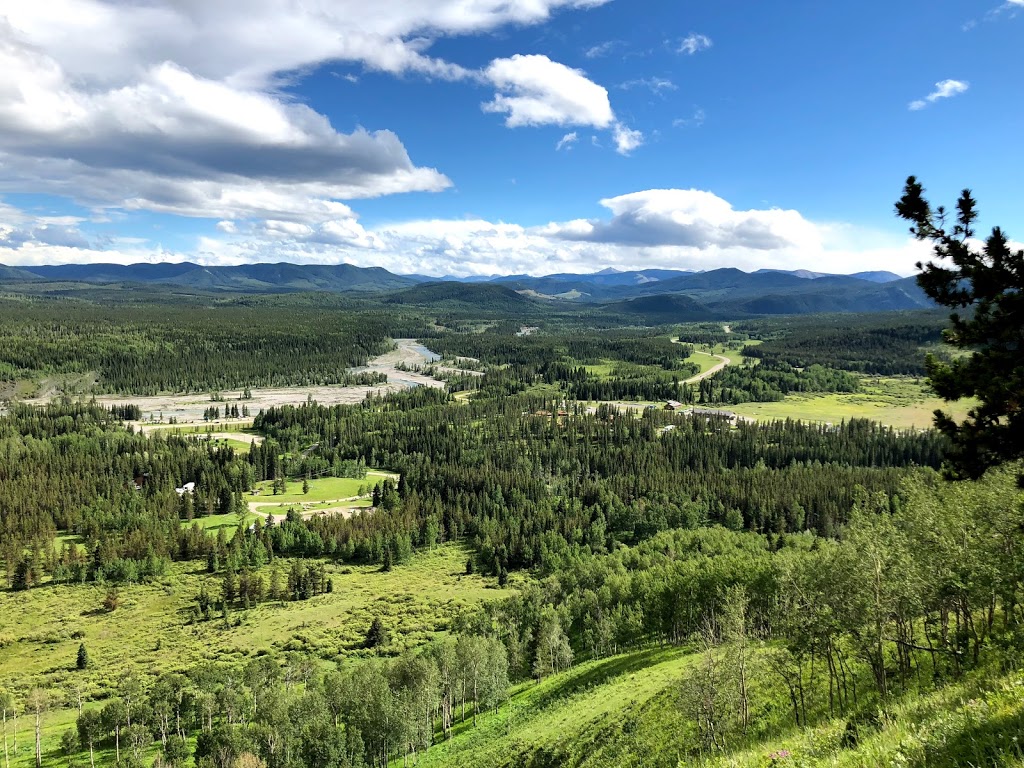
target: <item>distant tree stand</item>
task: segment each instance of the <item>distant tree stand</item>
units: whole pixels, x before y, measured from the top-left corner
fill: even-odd
[[[933,210],[915,176],[908,178],[902,198],[896,203],[896,215],[912,223],[910,231],[918,240],[932,241],[937,262],[919,263],[918,285],[938,304],[954,309],[950,317],[952,327],[944,332],[946,342],[971,354],[945,362],[929,354],[925,363],[929,380],[936,393],[948,401],[975,396],[980,404],[969,410],[967,418],[959,424],[939,409],[935,413],[935,426],[950,438],[952,444],[946,467],[947,476],[954,479],[978,478],[995,465],[1024,458],[1024,249],[1013,251],[1004,232],[996,226],[979,250],[973,227],[978,215],[970,190],[964,190],[956,204],[955,223],[947,230],[948,212],[943,206]],[[1018,480],[1024,487],[1024,473]]]

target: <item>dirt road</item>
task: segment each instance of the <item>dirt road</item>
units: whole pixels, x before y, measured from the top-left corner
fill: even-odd
[[[685,380],[686,385],[696,383],[715,374],[731,364],[731,359],[725,356],[701,352],[695,352],[715,358],[722,361],[704,372]]]

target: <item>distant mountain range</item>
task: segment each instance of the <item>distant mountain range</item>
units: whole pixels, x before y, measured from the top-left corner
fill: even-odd
[[[659,269],[624,271],[608,269],[590,274],[511,275],[465,278],[397,275],[381,268],[363,268],[350,265],[300,265],[288,263],[209,267],[186,262],[130,265],[101,264],[13,267],[0,266],[0,288],[40,291],[76,283],[97,286],[172,286],[204,292],[233,293],[282,293],[315,291],[335,293],[380,294],[385,303],[426,307],[473,308],[513,312],[555,306],[587,305],[593,309],[643,318],[655,322],[749,315],[831,312],[864,312],[930,308],[934,306],[913,280],[885,271],[838,275],[801,270],[790,271],[766,269],[748,273],[731,267],[701,272]]]

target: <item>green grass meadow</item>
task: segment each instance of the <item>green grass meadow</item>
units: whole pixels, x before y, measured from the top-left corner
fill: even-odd
[[[129,669],[144,675],[170,669],[183,670],[203,661],[242,662],[260,650],[303,650],[327,662],[364,654],[362,643],[372,618],[380,617],[393,638],[385,653],[397,652],[427,641],[448,629],[449,623],[464,606],[509,595],[491,577],[464,574],[468,550],[459,544],[448,544],[414,556],[410,562],[385,573],[379,567],[326,565],[334,592],[300,602],[266,602],[247,610],[233,610],[228,625],[219,617],[193,623],[193,607],[202,585],[214,596],[220,593],[220,578],[208,575],[202,562],[174,562],[165,577],[156,583],[120,587],[120,606],[111,613],[102,608],[107,588],[95,585],[48,585],[22,592],[0,591],[0,682],[20,691],[41,683],[66,692],[80,686],[87,699],[102,698]],[[88,648],[90,667],[84,671],[74,669],[79,642]],[[278,559],[283,578],[287,575],[288,560]],[[259,571],[269,583],[271,566]]]
[[[781,402],[761,403],[745,403],[727,407],[738,414],[759,420],[783,419],[787,418],[818,422],[837,423],[854,418],[865,418],[889,426],[906,429],[925,429],[932,426],[932,414],[938,408],[950,413],[957,419],[962,419],[975,403],[967,400],[954,403],[947,403],[930,392],[922,379],[906,377],[865,377],[861,378],[861,391],[854,393],[806,394],[790,394]]]
[[[294,504],[336,501],[355,498],[360,495],[360,491],[367,492],[376,484],[389,477],[397,481],[397,476],[382,472],[370,471],[363,479],[330,477],[309,479],[309,494],[303,494],[303,480],[287,480],[285,492],[274,494],[271,481],[260,482],[256,488],[257,492],[246,497],[249,501],[269,502],[273,501],[284,504]]]

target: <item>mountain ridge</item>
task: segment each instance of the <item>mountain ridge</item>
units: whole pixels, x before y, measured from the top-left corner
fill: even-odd
[[[24,286],[24,290],[46,290],[46,285],[68,283],[116,289],[132,285],[159,287],[164,286],[211,293],[264,294],[310,292],[384,296],[385,303],[490,310],[585,306],[651,319],[712,319],[726,315],[801,314],[826,311],[862,312],[917,309],[934,306],[911,278],[901,278],[889,272],[865,272],[843,275],[797,270],[760,269],[749,273],[731,266],[698,272],[666,269],[622,270],[607,268],[589,274],[561,273],[539,276],[518,274],[468,278],[434,278],[423,275],[398,275],[380,267],[359,267],[348,264],[320,265],[283,262],[211,267],[191,262],[129,264],[80,264],[15,267],[0,266],[0,287]]]

